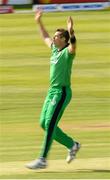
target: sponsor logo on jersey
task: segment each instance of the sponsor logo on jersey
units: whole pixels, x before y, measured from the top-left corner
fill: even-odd
[[[55,57],[51,57],[51,63],[53,64],[57,64],[59,60],[61,53],[60,51]]]
[[[51,62],[53,64],[57,64],[58,63],[58,59],[52,59]]]

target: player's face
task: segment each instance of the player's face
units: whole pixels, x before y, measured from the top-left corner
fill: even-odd
[[[61,32],[57,31],[56,31],[53,38],[53,41],[56,46],[60,46],[61,42],[62,44],[62,39]]]

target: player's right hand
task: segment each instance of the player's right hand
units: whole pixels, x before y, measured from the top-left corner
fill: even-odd
[[[36,12],[35,16],[35,20],[36,22],[40,22],[41,17],[43,13],[41,9],[37,9]]]

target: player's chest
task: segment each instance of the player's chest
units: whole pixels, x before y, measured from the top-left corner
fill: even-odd
[[[50,59],[50,63],[54,65],[58,65],[62,64],[63,57],[63,53],[61,52],[57,52],[53,53]]]

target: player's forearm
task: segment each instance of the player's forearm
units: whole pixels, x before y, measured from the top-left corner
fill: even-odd
[[[72,45],[76,43],[76,38],[74,32],[74,30],[70,35],[70,42]]]
[[[40,19],[37,23],[39,27],[40,31],[41,34],[45,41],[46,38],[49,38],[49,35],[44,26],[41,20]]]
[[[72,18],[69,18],[68,25],[68,30],[70,38],[70,43],[68,47],[70,53],[75,53],[76,49],[76,39],[73,27],[73,22]]]
[[[75,44],[76,43],[76,39],[73,27],[72,27],[69,33],[70,37],[70,42],[71,44]]]

